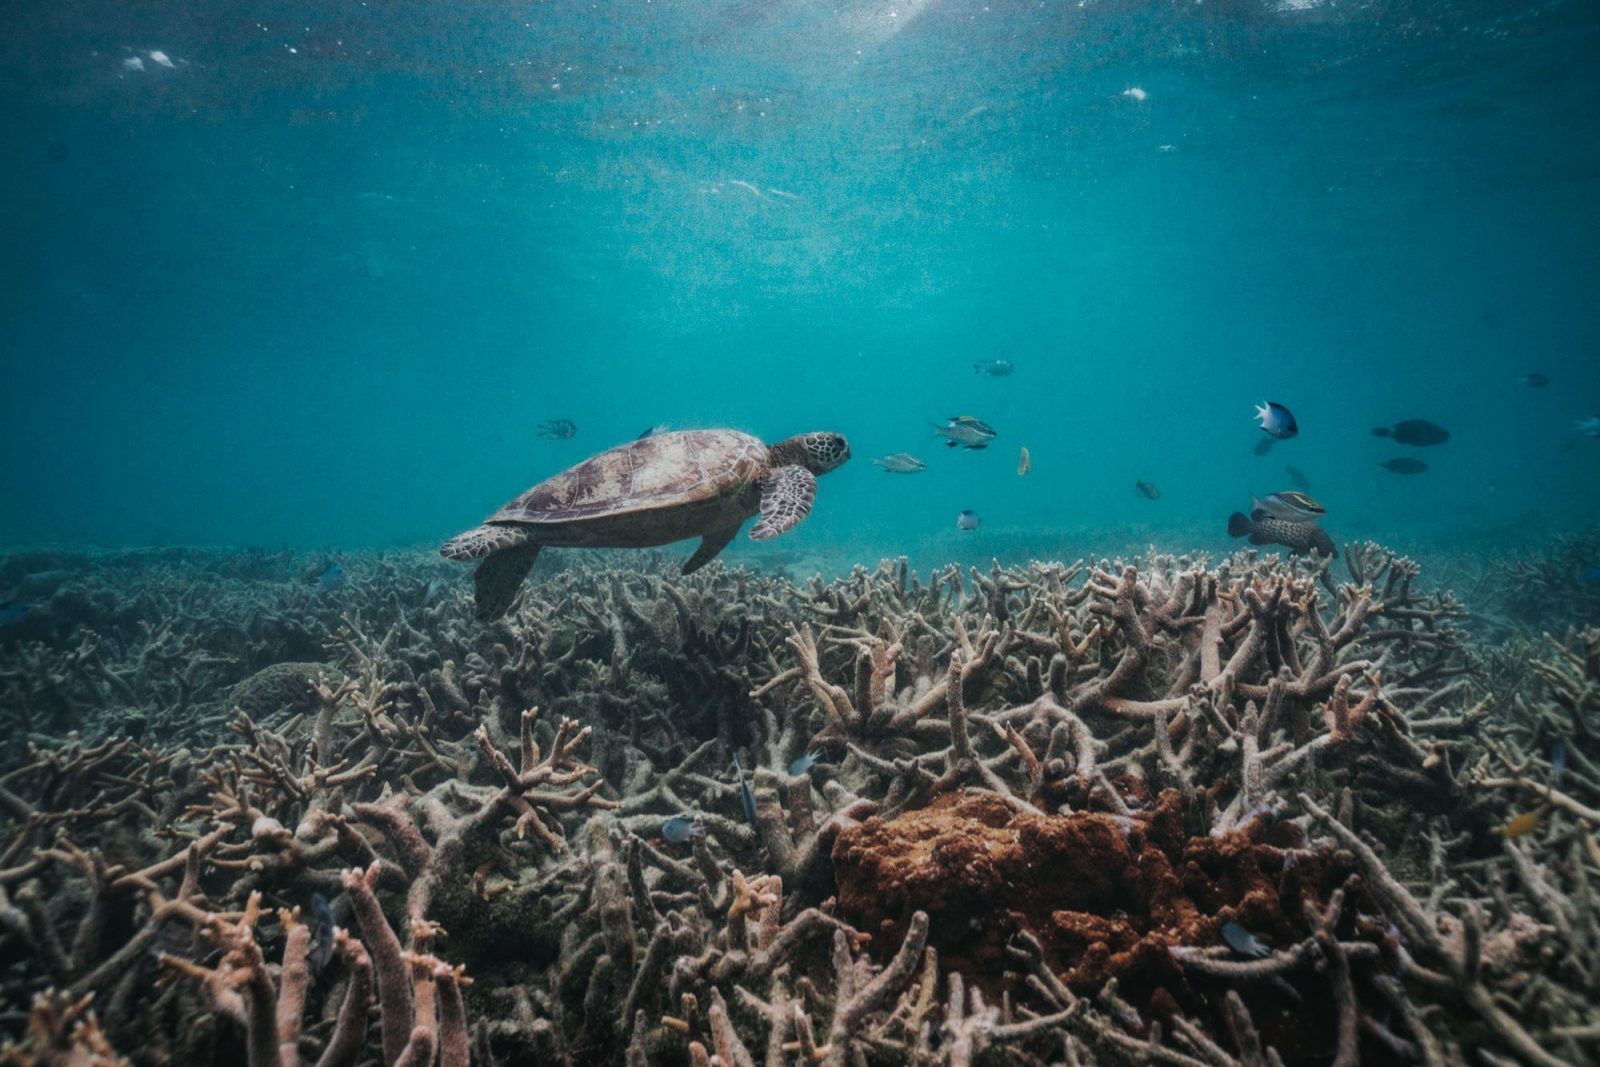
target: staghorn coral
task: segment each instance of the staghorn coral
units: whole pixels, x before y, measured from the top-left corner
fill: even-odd
[[[345,556],[346,585],[317,593],[293,557],[191,553],[116,556],[89,572],[64,559],[40,633],[7,645],[0,686],[32,743],[8,751],[0,779],[6,846],[0,870],[0,994],[19,1004],[50,986],[100,995],[107,1040],[139,1064],[242,1062],[251,1054],[249,989],[261,993],[259,1036],[299,1018],[296,1041],[271,1045],[280,1061],[439,1059],[442,1063],[921,1062],[1291,1063],[1328,1051],[1340,1062],[1453,1062],[1468,1037],[1494,1056],[1581,1062],[1587,965],[1554,962],[1563,932],[1585,931],[1585,870],[1551,875],[1493,833],[1552,730],[1570,734],[1573,681],[1551,679],[1549,725],[1532,735],[1482,690],[1452,596],[1423,589],[1416,565],[1372,545],[1346,556],[1353,582],[1334,587],[1326,564],[1238,555],[1216,564],[1174,557],[912,573],[903,560],[807,583],[717,565],[683,579],[655,557],[576,556],[564,570],[541,564],[516,613],[487,627],[473,624],[460,578],[425,558]],[[333,962],[292,1012],[305,905],[323,894],[346,926]],[[1263,960],[1235,959],[1217,938],[1233,918],[1274,946]],[[662,820],[681,813],[705,831],[700,839],[664,841]],[[737,754],[751,774],[756,818],[748,822],[731,766]],[[370,958],[378,1011],[366,1012],[356,952]],[[192,980],[156,985],[155,949]],[[1586,661],[1572,649],[1549,669],[1566,678]],[[812,748],[821,761],[787,773]]]

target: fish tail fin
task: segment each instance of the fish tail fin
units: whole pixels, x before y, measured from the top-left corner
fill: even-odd
[[[1235,512],[1229,516],[1228,525],[1228,532],[1230,536],[1236,538],[1245,536],[1251,532],[1252,524],[1250,519],[1242,513]]]
[[[1383,437],[1390,437],[1392,434],[1392,430],[1388,427],[1378,427],[1371,431],[1374,436]]]

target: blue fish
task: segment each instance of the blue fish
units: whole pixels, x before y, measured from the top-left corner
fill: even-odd
[[[1241,924],[1231,921],[1224,924],[1221,930],[1222,938],[1236,954],[1252,959],[1261,959],[1271,954],[1272,950]]]
[[[1295,437],[1298,432],[1298,426],[1294,416],[1286,406],[1276,402],[1268,401],[1256,408],[1255,416],[1261,420],[1260,428],[1272,437],[1280,440]]]
[[[0,626],[9,626],[25,621],[31,614],[29,607],[20,601],[16,600],[11,600],[0,604]]]
[[[1600,580],[1600,563],[1587,568],[1580,577],[1581,584],[1591,584]]]
[[[806,773],[815,765],[821,754],[818,750],[811,750],[791,763],[788,769],[789,775],[796,776]]]
[[[1557,788],[1561,785],[1567,765],[1567,748],[1564,741],[1558,740],[1552,745],[1550,760],[1552,771],[1552,786]]]
[[[343,586],[346,580],[345,572],[339,563],[335,562],[328,565],[317,580],[318,592],[325,593]]]
[[[740,795],[741,802],[746,820],[753,827],[758,826],[756,803],[752,792],[736,755],[735,763],[739,781]]]
[[[682,844],[704,837],[705,833],[704,827],[695,821],[683,816],[675,816],[664,820],[661,829],[661,835],[666,841],[677,844]]]
[[[312,945],[308,959],[312,975],[320,974],[330,961],[334,952],[336,925],[333,913],[327,900],[319,893],[313,893],[310,900]]]

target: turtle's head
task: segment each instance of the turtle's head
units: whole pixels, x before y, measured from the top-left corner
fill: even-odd
[[[842,434],[827,432],[815,432],[792,437],[773,446],[770,450],[775,465],[792,464],[803,466],[815,474],[822,474],[834,470],[850,458],[850,449],[846,438]]]

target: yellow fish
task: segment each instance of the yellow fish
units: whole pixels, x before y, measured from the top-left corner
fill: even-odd
[[[1539,825],[1545,809],[1538,809],[1515,816],[1507,822],[1501,831],[1506,838],[1515,839],[1533,832]]]
[[[1025,476],[1031,471],[1031,457],[1027,446],[1021,447],[1019,463],[1017,470],[1017,476]]]

